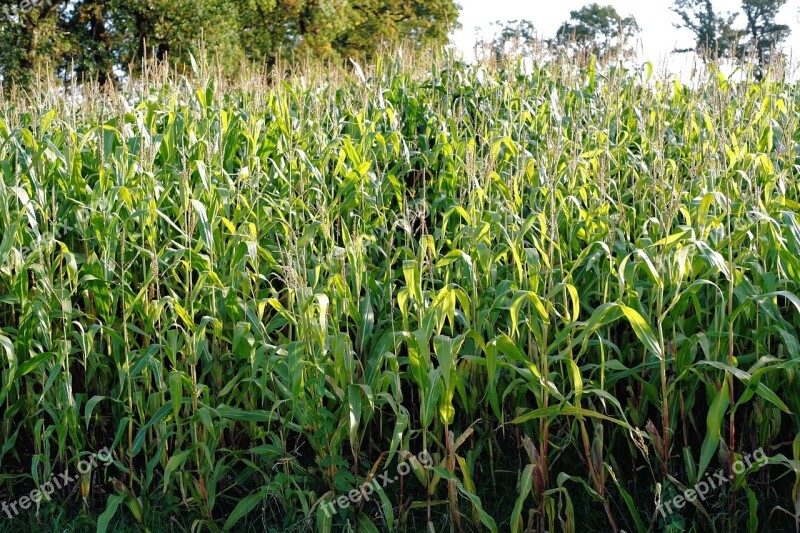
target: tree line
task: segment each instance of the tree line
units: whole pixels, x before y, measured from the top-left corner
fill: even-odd
[[[4,83],[28,84],[38,70],[47,69],[66,82],[93,79],[103,84],[124,77],[129,65],[137,65],[145,58],[168,59],[179,67],[189,65],[191,55],[198,56],[200,43],[213,52],[220,65],[231,73],[248,60],[271,66],[282,58],[318,57],[335,59],[370,58],[382,44],[401,39],[412,45],[429,47],[447,43],[451,31],[458,26],[459,5],[452,0],[0,0],[0,76]],[[696,52],[709,59],[754,57],[760,70],[771,61],[775,48],[790,34],[789,26],[775,22],[779,11],[789,0],[741,0],[741,13],[718,13],[711,0],[675,0],[672,9],[680,21],[674,26],[691,30],[695,41],[677,52]],[[629,53],[640,28],[633,16],[621,16],[613,6],[593,3],[571,12],[571,18],[560,26],[554,38],[544,41],[562,53],[592,54],[601,61]],[[518,51],[539,43],[532,21],[524,20],[501,24],[488,49],[499,56],[505,54],[513,43]],[[738,15],[743,14],[744,26],[736,26]]]
[[[25,83],[42,67],[49,69],[66,81],[91,78],[103,83],[124,74],[128,66],[137,64],[145,57],[168,58],[176,65],[189,66],[190,54],[198,56],[200,42],[213,53],[223,67],[233,71],[246,60],[271,65],[282,58],[322,57],[341,58],[370,56],[385,42],[400,39],[421,46],[432,46],[447,43],[450,31],[457,25],[459,10],[454,0],[0,0],[0,74],[6,82]]]
[[[712,0],[675,0],[672,10],[680,20],[673,26],[688,29],[693,34],[694,42],[690,45],[674,51],[679,52],[695,52],[705,59],[716,60],[721,58],[741,60],[751,58],[755,60],[757,77],[770,62],[776,49],[790,35],[790,28],[786,25],[775,22],[780,10],[789,0],[741,0],[741,12],[720,12],[715,9]],[[593,3],[571,12],[571,18],[559,27],[554,38],[545,41],[557,50],[581,54],[590,54],[601,60],[619,57],[632,52],[632,42],[641,30],[633,16],[622,17],[611,5],[603,6]],[[526,20],[495,24],[499,27],[488,46],[496,56],[506,55],[511,47],[517,50],[533,47],[538,40],[533,23]],[[737,28],[736,24],[739,14],[743,15],[744,25]]]

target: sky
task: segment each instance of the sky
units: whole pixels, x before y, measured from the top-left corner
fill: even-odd
[[[486,37],[492,34],[490,22],[529,19],[543,38],[552,38],[561,24],[570,18],[570,12],[594,1],[603,5],[613,5],[621,16],[633,15],[641,29],[638,41],[642,59],[658,65],[669,64],[673,68],[682,68],[691,62],[690,54],[669,54],[677,47],[691,47],[693,43],[692,34],[688,30],[675,28],[673,24],[679,22],[678,16],[671,11],[673,0],[488,0],[457,0],[462,7],[460,19],[462,28],[453,35],[454,44],[469,57],[476,38],[476,26]],[[789,25],[793,32],[785,43],[787,53],[791,55],[794,64],[800,59],[800,0],[789,0],[782,9],[777,22]],[[732,12],[740,11],[740,0],[713,0],[715,11]],[[735,22],[735,27],[744,27],[744,16],[740,14]]]

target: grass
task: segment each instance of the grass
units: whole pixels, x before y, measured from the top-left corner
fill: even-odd
[[[760,82],[734,81],[713,70],[693,88],[642,71],[555,62],[464,65],[446,56],[413,60],[387,56],[352,73],[308,67],[291,76],[253,72],[228,83],[203,64],[187,77],[151,66],[120,92],[92,91],[70,98],[51,86],[0,100],[0,403],[0,501],[13,502],[57,473],[76,474],[76,483],[43,505],[38,522],[75,530],[164,530],[236,530],[573,531],[797,531],[800,511],[800,342],[800,243],[798,171],[798,87],[779,72]],[[435,460],[379,491],[374,500],[327,516],[324,505],[425,449]],[[732,481],[675,514],[659,514],[657,502],[667,502],[720,468]],[[108,445],[114,464],[77,474],[78,460]],[[768,463],[734,472],[738,458],[763,448]],[[36,517],[26,514],[2,528],[36,529]]]

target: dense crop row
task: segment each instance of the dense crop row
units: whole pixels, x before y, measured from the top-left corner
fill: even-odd
[[[704,524],[723,529],[795,528],[800,478],[800,341],[800,189],[797,183],[800,92],[788,82],[734,83],[715,73],[694,89],[637,72],[567,71],[566,67],[471,67],[445,60],[423,75],[391,63],[337,82],[307,76],[272,85],[224,87],[212,79],[152,79],[126,93],[89,98],[80,106],[51,96],[0,101],[0,403],[0,499],[10,501],[107,445],[114,464],[81,476],[77,489],[52,496],[58,502],[80,503],[101,525],[127,517],[158,531],[163,513],[177,513],[209,531],[231,526],[241,518],[272,528],[454,530],[656,530]],[[377,491],[371,499],[327,513],[325,506],[406,457],[414,473]],[[670,515],[656,508],[720,468],[731,482]],[[735,460],[762,448],[770,463],[732,472]],[[427,470],[412,458],[424,450],[435,460]]]

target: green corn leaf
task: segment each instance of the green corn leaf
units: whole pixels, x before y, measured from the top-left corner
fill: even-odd
[[[266,492],[263,488],[253,492],[239,501],[236,506],[223,525],[223,529],[226,531],[231,531],[234,526],[243,518],[256,508],[264,499]]]
[[[711,405],[707,414],[706,431],[701,449],[700,460],[697,474],[697,478],[701,479],[707,468],[719,445],[724,417],[730,402],[727,380],[723,380],[722,386]]]
[[[124,497],[120,495],[112,494],[107,499],[106,509],[98,516],[96,533],[105,533],[119,506],[124,501]]]

